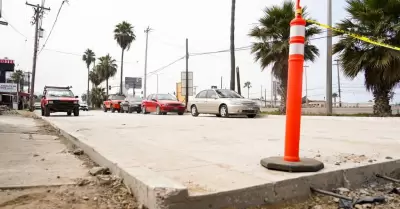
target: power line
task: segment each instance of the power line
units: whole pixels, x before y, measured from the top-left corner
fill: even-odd
[[[27,41],[27,37],[14,27],[10,22],[11,21],[9,21],[4,17],[4,13],[2,14],[3,16],[2,16],[5,21],[7,21],[9,26],[16,32],[20,35],[24,37],[25,39],[25,43]]]
[[[222,53],[230,52],[230,49],[224,49],[226,50],[211,51],[207,52],[195,53],[191,53],[190,56],[195,56],[208,55]],[[247,45],[249,46],[238,47],[240,48],[235,48],[235,52],[236,51],[250,50],[252,47],[252,45]],[[329,37],[327,36],[323,36],[319,37],[313,38],[308,39],[308,41],[315,40],[323,39]],[[272,43],[275,41],[268,41],[270,42],[265,42],[268,43]]]
[[[57,50],[44,48],[43,50],[53,52],[64,54],[69,55],[82,57],[82,55],[75,53],[68,52]],[[132,64],[136,64],[138,62],[124,61],[124,63]],[[121,61],[117,60],[115,61],[121,63]]]
[[[68,3],[68,0],[63,0],[58,11],[56,18],[49,33],[49,34],[46,39],[45,42],[42,47],[40,51],[39,50],[39,54],[40,54],[46,45],[52,33],[52,31],[53,31],[58,19],[59,15],[64,4],[64,3]]]
[[[149,76],[153,75],[167,68],[176,63],[185,58],[185,56],[183,56],[174,61],[170,63],[169,64],[162,67],[156,70],[152,71],[147,74]]]

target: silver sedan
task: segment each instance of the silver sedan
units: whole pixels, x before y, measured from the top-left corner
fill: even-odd
[[[234,91],[225,89],[208,89],[210,90],[205,90],[198,93],[195,98],[193,98],[189,105],[191,112],[192,116],[196,117],[200,114],[214,114],[218,117],[228,117],[231,115],[245,115],[250,118],[255,118],[260,111],[260,106],[252,100],[246,99]]]

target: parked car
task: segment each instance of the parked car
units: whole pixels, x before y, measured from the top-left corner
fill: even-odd
[[[142,101],[142,112],[143,114],[147,114],[153,112],[154,112],[158,115],[166,115],[167,113],[174,112],[178,113],[178,115],[183,115],[186,110],[185,104],[177,100],[178,99],[174,96],[169,94],[151,94],[146,99]]]
[[[117,95],[109,95],[107,99],[103,103],[103,108],[104,112],[110,111],[113,112],[117,111],[118,112],[122,112],[121,103],[124,102],[125,98],[125,96],[123,95],[119,95],[115,94]]]
[[[245,115],[250,118],[255,118],[260,111],[260,106],[255,102],[251,100],[246,99],[234,91],[226,89],[208,89],[210,90],[205,90],[198,93],[195,98],[193,98],[189,105],[192,116],[196,117],[200,114],[214,114],[218,117],[228,117],[231,115]]]
[[[139,113],[141,112],[141,106],[143,99],[140,97],[139,97],[130,96],[126,97],[124,102],[122,104],[122,111],[128,113],[136,112]]]
[[[41,109],[41,102],[35,102],[34,105],[35,109]]]
[[[73,112],[74,116],[79,116],[79,101],[78,96],[74,96],[74,95],[70,89],[72,87],[63,87],[49,86],[45,86],[44,88],[43,95],[41,101],[41,112],[42,116],[50,116],[51,111],[52,112],[66,112],[69,117]]]
[[[82,100],[79,104],[79,109],[84,111],[88,111],[89,110],[88,107],[87,103],[83,101]]]

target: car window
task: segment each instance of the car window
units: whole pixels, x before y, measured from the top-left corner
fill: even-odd
[[[152,95],[148,95],[146,99],[147,100],[151,100]]]
[[[197,98],[206,98],[207,92],[208,91],[203,91],[199,93],[198,93],[196,97]]]
[[[46,93],[48,97],[74,97],[73,92],[68,89],[48,89]]]
[[[157,94],[156,97],[157,100],[166,100],[175,101],[177,100],[176,97],[173,96],[169,94]]]
[[[217,93],[220,98],[243,98],[243,97],[234,91],[230,90],[226,90],[226,89],[223,90],[219,89],[221,90],[216,90]]]
[[[215,91],[211,90],[208,90],[207,92],[207,96],[205,97],[210,98],[218,98],[218,97]]]

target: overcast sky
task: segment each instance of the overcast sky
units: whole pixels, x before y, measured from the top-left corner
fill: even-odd
[[[113,30],[116,24],[124,20],[130,22],[135,28],[136,40],[129,51],[125,53],[124,75],[141,77],[144,73],[145,29],[149,24],[154,30],[149,37],[148,72],[158,69],[185,55],[185,38],[189,38],[189,52],[194,53],[229,49],[231,0],[225,0],[148,0],[144,1],[134,0],[69,0],[69,4],[63,6],[57,23],[43,51],[39,54],[36,79],[36,92],[40,92],[45,85],[72,85],[76,95],[86,91],[87,73],[85,64],[80,58],[87,47],[93,50],[98,58],[108,53],[117,60],[121,60],[121,49],[113,38]],[[25,4],[25,0],[3,0],[3,16],[11,25],[7,27],[0,25],[0,57],[7,57],[15,60],[21,70],[30,71],[32,67],[34,28],[30,23],[34,10]],[[194,83],[198,91],[214,85],[220,86],[221,75],[223,79],[223,87],[229,88],[230,57],[229,53],[191,57],[189,61],[189,70],[194,72]],[[236,23],[236,47],[250,46],[252,40],[247,35],[249,31],[263,14],[263,9],[274,4],[280,4],[284,0],[237,0]],[[250,50],[236,51],[236,64],[240,66],[242,86],[247,81],[251,81],[250,97],[259,98],[262,90],[267,89],[267,99],[271,94],[271,77],[269,68],[261,72],[258,62],[254,63]],[[320,58],[314,63],[307,63],[308,94],[311,99],[325,99],[326,63],[326,39],[323,38],[312,42],[320,48]],[[372,95],[364,90],[362,77],[352,81],[341,76],[343,102],[365,102],[372,99]],[[185,69],[185,61],[182,60],[159,73],[159,93],[174,93],[176,84],[180,79],[180,72]],[[326,0],[302,0],[302,5],[308,7],[308,11],[313,18],[322,23],[326,23]],[[50,7],[51,11],[46,13],[43,23],[46,35],[40,41],[40,49],[48,35],[62,0],[46,0],[46,7]],[[345,0],[333,0],[333,23],[337,22],[347,15],[344,10]],[[157,76],[153,75],[148,78],[148,93],[156,93]],[[336,66],[333,67],[333,91],[337,93],[337,81]],[[119,85],[119,70],[117,75],[110,81],[110,85]],[[42,0],[31,0],[30,3],[39,4]],[[396,95],[395,101],[400,102],[400,96]],[[247,97],[247,90],[241,91]],[[325,32],[318,37],[326,36]],[[305,83],[303,89],[305,95]]]

